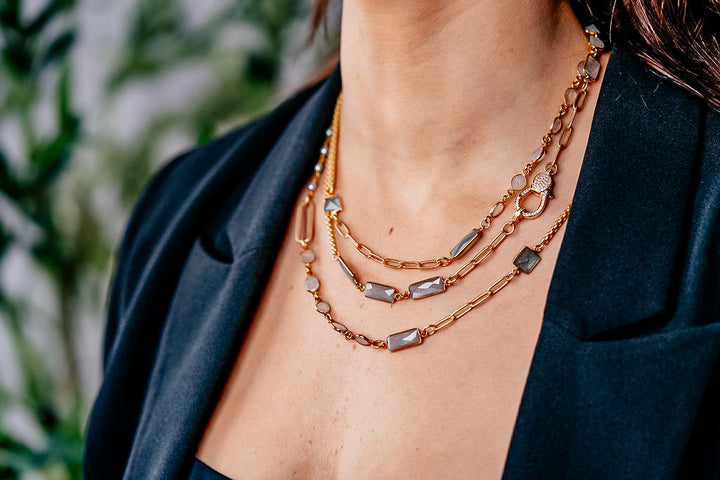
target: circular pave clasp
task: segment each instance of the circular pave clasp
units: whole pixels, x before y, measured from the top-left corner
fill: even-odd
[[[541,214],[544,210],[546,206],[548,198],[552,198],[552,190],[553,181],[551,175],[546,172],[542,172],[537,174],[534,178],[531,186],[527,188],[518,195],[515,200],[516,212],[516,216],[527,218],[533,218]],[[524,207],[521,204],[523,198],[530,193],[540,196],[540,202],[537,208],[531,212],[526,211]]]

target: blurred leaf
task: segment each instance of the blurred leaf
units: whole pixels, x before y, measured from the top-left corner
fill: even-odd
[[[73,31],[65,31],[52,41],[45,53],[42,61],[42,65],[45,66],[55,61],[61,61],[66,56],[74,42],[75,34]]]

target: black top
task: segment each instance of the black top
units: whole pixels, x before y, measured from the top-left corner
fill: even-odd
[[[216,471],[210,467],[199,460],[195,459],[192,465],[189,476],[188,475],[187,480],[231,480],[231,479]]]
[[[567,228],[549,289],[542,325],[503,474],[506,479],[551,478],[719,478],[720,466],[720,116],[698,100],[660,79],[625,51],[614,50],[602,86]],[[257,306],[287,228],[294,201],[310,175],[341,84],[338,71],[326,81],[294,97],[269,116],[175,160],[158,174],[142,197],[127,228],[110,300],[105,352],[105,378],[90,419],[85,464],[86,478],[187,478],[205,426],[217,402]]]

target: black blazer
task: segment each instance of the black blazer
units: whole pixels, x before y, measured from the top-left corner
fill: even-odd
[[[617,48],[611,57],[599,99],[569,221],[548,294],[542,328],[519,411],[505,470],[506,479],[606,479],[720,478],[720,115],[679,89],[663,81],[623,50]],[[105,353],[105,378],[89,422],[85,470],[88,479],[185,478],[205,426],[223,388],[266,283],[289,222],[294,201],[310,175],[341,84],[338,71],[326,81],[297,95],[265,118],[173,161],[157,175],[142,197],[127,228],[110,297]]]

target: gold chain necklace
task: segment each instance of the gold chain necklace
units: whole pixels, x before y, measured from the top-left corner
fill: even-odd
[[[325,191],[325,211],[327,228],[333,257],[357,289],[369,298],[389,303],[409,299],[418,300],[443,293],[474,270],[486,259],[497,250],[504,240],[516,231],[516,227],[523,219],[536,218],[542,214],[552,193],[553,176],[558,173],[557,160],[571,139],[577,112],[581,110],[590,84],[599,74],[599,64],[596,59],[601,51],[597,42],[588,41],[589,50],[585,62],[581,62],[572,85],[566,90],[562,104],[547,133],[543,136],[541,144],[521,173],[514,176],[511,181],[511,187],[493,207],[478,227],[471,230],[451,251],[451,256],[421,261],[405,261],[382,257],[353,237],[348,226],[339,216],[344,207],[335,189],[335,175],[340,112],[342,104],[342,94],[338,97],[333,116],[332,127],[327,130],[325,141],[321,150],[320,169],[326,164]],[[349,263],[338,253],[335,231],[352,243],[356,251],[366,258],[391,268],[431,269],[448,265],[468,251],[476,244],[485,229],[489,229],[492,219],[502,214],[506,201],[522,189],[515,202],[516,210],[511,220],[505,223],[492,241],[454,273],[446,277],[438,275],[412,283],[405,290],[377,282],[362,282]],[[545,171],[536,175],[531,186],[527,188],[527,176],[545,155],[554,135],[563,129],[558,142],[558,149],[552,162],[546,164]],[[540,205],[533,211],[527,211],[521,204],[522,198],[531,193],[540,197]],[[596,62],[598,68],[593,68],[589,74],[583,66],[590,61]],[[562,119],[571,111],[567,124],[563,126]],[[589,38],[597,39],[597,34],[588,30]],[[308,186],[315,190],[317,183],[315,178]]]
[[[362,287],[368,297],[376,298],[367,294],[368,285],[387,288],[383,295],[392,297],[391,303],[397,299],[397,290],[380,284],[362,284],[347,264],[338,254],[333,229],[334,225],[343,235],[342,227],[337,227],[337,214],[343,208],[340,199],[334,192],[335,164],[341,97],[339,97],[332,125],[326,132],[326,139],[303,201],[297,208],[295,238],[301,246],[300,255],[306,270],[305,289],[313,295],[316,310],[325,317],[329,325],[348,340],[354,340],[361,345],[394,351],[421,344],[425,338],[448,326],[487,301],[511,282],[521,272],[529,274],[541,260],[539,254],[552,239],[569,216],[571,205],[567,207],[538,244],[531,248],[526,246],[515,256],[513,269],[476,297],[439,321],[421,328],[416,327],[387,336],[385,340],[374,340],[363,334],[355,333],[333,317],[330,305],[320,297],[320,280],[311,270],[316,254],[309,248],[314,236],[314,208],[313,199],[320,175],[326,170],[325,209],[327,226],[334,257],[358,288]],[[566,90],[563,106],[543,140],[542,153],[526,167],[520,175],[525,185],[527,176],[545,153],[545,137],[549,146],[552,135],[560,131],[563,118],[570,108],[572,113],[558,142],[558,150],[553,161],[547,164],[544,171],[536,175],[531,186],[526,188],[518,195],[515,202],[516,210],[511,221],[505,224],[500,234],[482,251],[453,275],[443,280],[443,292],[446,280],[455,282],[471,272],[478,264],[494,251],[504,238],[514,232],[516,223],[525,218],[535,218],[544,211],[547,199],[551,198],[552,176],[558,172],[557,159],[570,140],[576,115],[584,104],[589,83],[599,77],[600,65],[597,56],[604,46],[595,27],[591,26],[585,29],[589,37],[589,52],[585,60],[578,65],[578,73],[572,87]],[[369,249],[364,253],[358,247],[359,243],[354,241],[357,250],[366,257],[393,268],[435,268],[443,265],[423,266],[422,263],[437,263],[441,260],[424,262],[406,262],[397,261],[399,265],[388,265],[388,259],[368,257],[365,253],[374,253]],[[519,178],[486,217],[487,223],[478,233],[487,228],[494,217],[493,210],[501,204],[500,210],[504,209],[505,203],[520,188],[513,188],[521,182]],[[540,205],[530,213],[521,206],[522,198],[530,192],[540,196]],[[463,253],[473,246],[474,242],[461,248]],[[404,262],[415,266],[403,266]],[[346,232],[351,239],[348,228]]]

